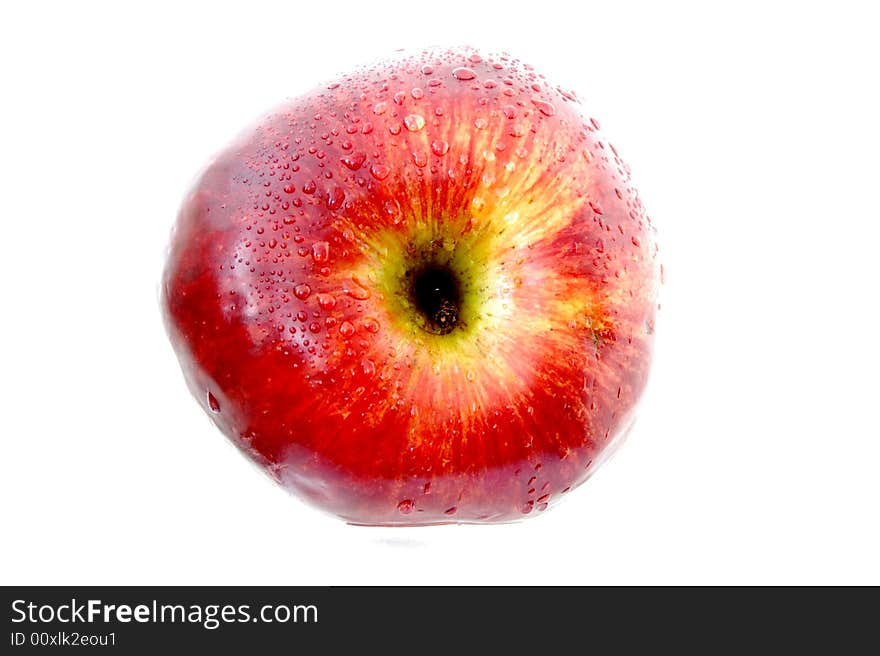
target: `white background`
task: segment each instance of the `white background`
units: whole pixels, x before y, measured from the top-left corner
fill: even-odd
[[[2,312],[0,504],[0,582],[7,584],[345,584],[880,583],[878,368],[880,121],[877,24],[867,2],[789,3],[632,3],[474,2],[265,3],[249,2],[126,6],[122,3],[5,3],[0,11],[0,137]],[[287,496],[229,446],[190,397],[162,328],[156,297],[163,253],[178,204],[194,176],[214,151],[269,107],[395,48],[464,43],[511,51],[578,94],[629,163],[659,235],[666,272],[654,372],[635,432],[599,474],[546,516],[513,525],[391,529],[350,527]]]

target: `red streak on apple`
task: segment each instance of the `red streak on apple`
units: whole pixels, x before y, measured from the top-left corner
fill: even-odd
[[[393,525],[509,521],[541,512],[586,479],[629,428],[650,367],[658,277],[654,233],[623,162],[573,96],[509,55],[480,55],[471,49],[434,49],[359,70],[279,108],[215,158],[201,176],[180,210],[164,274],[162,301],[169,333],[190,389],[222,431],[287,490],[352,523]]]

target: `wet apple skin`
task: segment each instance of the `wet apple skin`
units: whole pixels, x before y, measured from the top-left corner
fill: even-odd
[[[430,50],[358,71],[278,108],[216,157],[193,186],[178,215],[163,276],[162,301],[168,332],[190,389],[222,432],[284,487],[314,505],[353,523],[391,525],[509,521],[539,514],[587,478],[629,428],[650,370],[658,275],[654,234],[625,166],[578,101],[512,57],[459,50]],[[406,267],[412,246],[426,235],[457,256],[487,309],[453,346],[416,332],[389,300],[395,293],[389,258]]]

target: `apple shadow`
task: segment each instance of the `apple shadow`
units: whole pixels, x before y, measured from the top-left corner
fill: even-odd
[[[398,549],[412,549],[423,548],[427,546],[427,541],[418,539],[399,537],[379,537],[373,539],[373,542],[378,545]]]

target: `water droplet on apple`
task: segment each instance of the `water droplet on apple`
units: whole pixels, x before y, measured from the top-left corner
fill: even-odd
[[[458,509],[454,506],[451,507],[444,511],[444,514],[448,515],[452,515],[456,513]]]
[[[414,151],[412,154],[413,161],[418,167],[423,168],[427,165],[428,161],[427,155],[421,151]]]
[[[474,120],[474,127],[478,129],[484,129],[488,126],[488,121],[484,118],[481,117]]]
[[[321,293],[317,295],[317,297],[319,306],[322,310],[329,311],[335,307],[337,303],[336,298],[332,294],[326,293]]]
[[[533,97],[532,102],[535,106],[540,112],[542,114],[549,117],[555,115],[555,106],[548,102],[543,100],[538,97]]]
[[[389,199],[384,202],[383,209],[386,215],[396,224],[400,223],[401,217],[401,211],[398,202],[394,199]]]
[[[387,110],[387,103],[383,101],[377,103],[373,106],[373,110],[374,114],[379,115],[384,114]]]
[[[400,502],[397,507],[398,511],[402,514],[406,515],[411,513],[414,505],[413,501],[409,499],[405,499]]]
[[[207,392],[207,398],[208,404],[211,411],[216,414],[220,414],[220,405],[216,397],[210,392]]]
[[[369,317],[363,321],[363,325],[364,329],[371,333],[375,334],[379,332],[380,326],[379,322],[375,318]]]
[[[527,514],[531,512],[534,506],[534,501],[529,500],[531,501],[527,501],[521,508],[521,512],[524,514]]]
[[[376,164],[371,167],[370,172],[373,177],[379,180],[383,180],[389,175],[390,171],[389,167],[380,164]]]
[[[345,192],[340,187],[336,186],[327,194],[327,204],[329,209],[336,210],[341,207],[345,198]]]
[[[433,154],[439,157],[444,155],[448,152],[449,146],[447,142],[443,140],[436,140],[432,142],[431,147]]]
[[[352,336],[355,332],[355,328],[353,324],[348,321],[343,321],[339,327],[339,331],[342,336],[347,338]]]
[[[326,241],[317,241],[312,246],[312,255],[315,262],[318,263],[326,262],[329,257],[329,243]]]
[[[364,374],[368,377],[372,377],[376,371],[376,367],[373,361],[369,359],[364,359],[361,363],[361,367]]]
[[[401,91],[397,91],[393,96],[393,102],[398,105],[403,105],[405,100],[406,96],[405,92]]]
[[[354,171],[360,169],[366,159],[366,153],[358,152],[346,156],[341,159],[342,163],[349,169]]]
[[[407,129],[412,132],[416,132],[424,128],[425,124],[425,120],[423,116],[419,114],[408,114],[404,119],[404,123]]]
[[[343,287],[344,293],[350,297],[359,300],[365,300],[369,298],[371,294],[369,289],[364,285],[356,275],[352,275],[351,280],[346,282]]]
[[[414,99],[418,100],[424,97],[424,90],[418,87],[414,87],[411,91],[411,94]]]
[[[294,287],[294,294],[298,299],[302,300],[306,300],[309,296],[311,292],[311,289],[309,285],[305,283],[303,283]]]
[[[452,70],[452,74],[455,79],[462,81],[472,80],[476,77],[476,73],[472,69],[465,67],[458,67]]]

